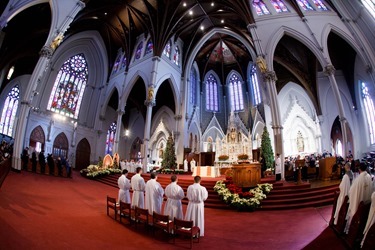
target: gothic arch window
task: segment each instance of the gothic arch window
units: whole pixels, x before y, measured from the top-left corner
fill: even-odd
[[[288,12],[288,9],[283,0],[270,0],[270,1],[275,9],[277,13]]]
[[[302,9],[306,11],[311,11],[315,10],[313,8],[307,0],[297,0],[297,2]]]
[[[324,1],[318,0],[313,0],[314,3],[316,7],[320,10],[324,11],[328,11],[328,10],[327,6],[322,2]]]
[[[264,0],[253,0],[252,3],[253,7],[254,7],[256,12],[258,16],[266,15],[270,14],[270,12],[267,7],[263,1]]]
[[[127,58],[125,53],[122,58],[121,67],[121,69],[125,69],[127,65]]]
[[[112,70],[112,74],[118,73],[117,72],[121,63],[122,55],[120,52],[117,56],[117,57]]]
[[[335,151],[337,156],[342,156],[343,150],[342,143],[340,139],[337,139],[336,142],[336,149]]]
[[[366,115],[367,121],[369,127],[370,139],[370,143],[373,144],[375,143],[375,108],[373,100],[371,96],[368,88],[366,83],[364,82],[362,82],[361,86],[361,90],[364,107]]]
[[[163,51],[163,54],[169,58],[170,58],[171,54],[171,46],[172,48],[171,44],[171,40],[170,42],[169,40],[165,47]]]
[[[63,157],[66,159],[68,156],[69,145],[68,140],[65,134],[62,131],[55,139],[53,145],[53,155],[55,158],[59,157]]]
[[[179,66],[180,56],[180,51],[178,46],[176,46],[175,49],[173,59],[174,64],[178,66]]]
[[[238,74],[234,73],[232,73],[229,79],[229,90],[230,98],[231,110],[234,111],[240,111],[244,109],[243,97],[242,88],[242,84]]]
[[[88,69],[86,60],[83,54],[78,54],[71,57],[63,64],[58,73],[52,90],[48,104],[47,109],[62,115],[77,119],[82,99],[87,82],[88,74]]]
[[[195,68],[193,66],[190,73],[190,103],[194,105],[196,105],[197,86],[197,72]]]
[[[142,41],[138,44],[135,55],[135,60],[137,60],[141,58],[143,47],[143,41]]]
[[[258,105],[261,101],[260,91],[259,86],[257,74],[256,70],[256,66],[254,65],[253,64],[250,70],[250,77],[251,87],[253,91],[253,97],[254,105]]]
[[[18,107],[19,99],[19,86],[15,85],[10,91],[7,96],[5,100],[4,105],[1,116],[0,125],[0,133],[7,135],[11,137],[12,137],[14,127],[15,119]]]
[[[206,109],[209,111],[219,112],[218,97],[218,86],[217,81],[213,74],[211,74],[207,77],[206,82]]]
[[[152,38],[149,38],[146,45],[145,55],[147,55],[153,52],[153,43],[151,39]]]
[[[113,148],[115,136],[117,126],[116,122],[113,122],[110,126],[107,132],[106,143],[105,154],[110,154],[111,156],[113,152]]]
[[[361,0],[361,1],[365,8],[369,11],[371,15],[375,18],[375,0]]]

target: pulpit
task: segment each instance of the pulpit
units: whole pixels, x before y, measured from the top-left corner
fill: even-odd
[[[336,157],[327,157],[329,158],[320,159],[319,162],[319,178],[322,180],[331,180],[332,176],[332,173],[333,165],[336,164]]]
[[[234,164],[232,165],[233,177],[233,181],[237,186],[242,187],[254,187],[258,185],[256,184],[260,184],[261,178],[261,164],[259,163],[249,163],[245,164]]]

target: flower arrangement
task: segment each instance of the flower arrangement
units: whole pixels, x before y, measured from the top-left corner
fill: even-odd
[[[261,200],[265,199],[267,194],[273,189],[273,185],[268,183],[264,184],[258,184],[257,187],[244,192],[243,189],[237,186],[233,182],[232,177],[226,177],[226,180],[222,181],[222,180],[218,181],[214,187],[214,189],[219,195],[225,203],[240,210],[253,210],[260,206]]]
[[[248,160],[249,156],[246,154],[240,154],[237,156],[238,160]]]
[[[91,165],[86,168],[87,169],[82,169],[80,172],[81,174],[86,176],[87,177],[93,178],[100,177],[106,175],[114,174],[118,174],[122,172],[121,169],[112,169],[114,168],[101,169],[97,166],[95,165]]]
[[[225,161],[229,159],[229,156],[227,155],[221,155],[218,157],[219,161]]]
[[[166,168],[162,168],[158,170],[157,171],[157,172],[165,174],[179,174],[184,173],[184,170],[182,169],[172,169]]]

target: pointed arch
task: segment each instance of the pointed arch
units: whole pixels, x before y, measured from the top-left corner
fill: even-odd
[[[85,138],[82,138],[77,145],[76,149],[76,153],[75,168],[79,170],[85,168],[90,165],[90,161],[91,149],[89,141]]]
[[[66,135],[64,134],[66,133],[61,132],[61,133],[57,135],[53,143],[53,148],[52,153],[55,158],[60,157],[68,158],[69,148],[69,143]]]
[[[219,95],[218,97],[220,83],[217,74],[212,70],[211,70],[206,73],[204,83],[205,89],[206,104],[205,106],[207,111],[209,111],[218,112],[219,110]]]
[[[237,71],[233,70],[228,74],[227,80],[226,80],[229,91],[229,96],[230,100],[229,100],[231,111],[240,111],[244,110],[243,85],[243,81],[241,76]]]
[[[40,152],[42,150],[44,150],[45,140],[45,134],[43,128],[39,125],[33,129],[30,135],[30,137],[29,146],[35,148],[37,152]]]
[[[8,93],[4,103],[3,108],[1,115],[0,122],[0,133],[13,137],[13,133],[14,129],[16,116],[18,110],[20,95],[20,91],[19,86],[17,83]]]

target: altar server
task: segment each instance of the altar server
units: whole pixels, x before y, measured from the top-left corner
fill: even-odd
[[[188,162],[187,158],[185,158],[184,163],[184,172],[187,172],[188,170]]]
[[[195,176],[194,179],[194,184],[190,185],[188,188],[187,193],[187,197],[189,201],[185,217],[185,220],[191,220],[194,222],[194,226],[198,226],[200,229],[200,236],[204,236],[204,202],[207,198],[208,197],[208,193],[206,188],[200,185],[201,180],[201,176]]]
[[[368,216],[367,222],[363,233],[364,235],[363,239],[361,243],[361,248],[366,238],[368,232],[371,227],[375,222],[375,192],[373,192],[371,198],[371,205],[370,210]]]
[[[195,163],[194,157],[190,162],[191,171],[193,174],[194,170],[194,169],[196,165],[196,161]]]
[[[356,212],[361,201],[368,202],[371,200],[371,195],[373,191],[372,181],[371,176],[366,172],[367,168],[366,164],[362,162],[361,164],[360,162],[360,175],[354,180],[352,185],[349,191],[349,206],[347,214],[347,222],[345,230],[346,233],[348,233],[351,222],[352,219]]]
[[[118,196],[118,201],[123,201],[121,202],[129,203],[131,202],[130,197],[130,193],[129,191],[131,187],[130,181],[127,177],[128,173],[129,172],[125,169],[122,170],[122,175],[119,177],[118,182],[119,191]]]
[[[158,181],[157,183],[157,176],[155,172],[152,172],[150,175],[151,179],[146,183],[145,194],[145,205],[146,209],[148,209],[150,215],[152,215],[154,211],[159,214],[161,214],[161,210],[163,199],[164,191],[162,187]]]
[[[138,167],[136,170],[136,174],[131,178],[131,185],[133,192],[132,201],[131,205],[133,209],[136,205],[137,206],[140,208],[144,208],[144,199],[145,183],[143,177],[141,176],[142,172],[142,168]]]
[[[168,198],[164,208],[164,215],[168,215],[170,220],[172,220],[176,217],[178,219],[183,219],[183,213],[181,200],[185,197],[183,189],[177,184],[177,176],[172,174],[171,179],[171,183],[166,187],[165,192],[165,196]]]
[[[334,216],[334,225],[336,225],[337,224],[339,212],[342,205],[344,201],[344,199],[349,193],[350,188],[353,178],[353,172],[352,174],[350,163],[346,163],[344,167],[345,171],[345,175],[343,177],[339,187],[340,191],[339,198],[338,196],[336,208]]]

